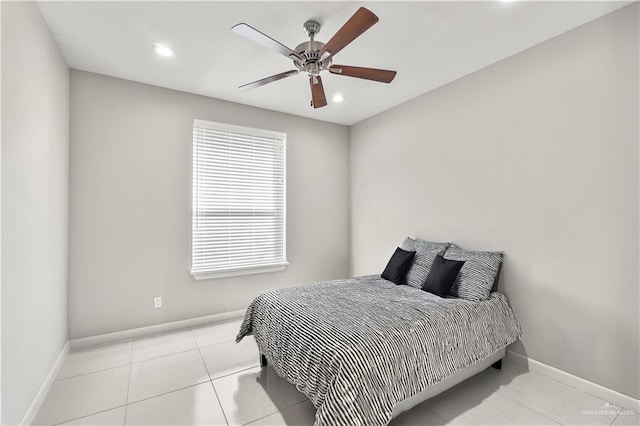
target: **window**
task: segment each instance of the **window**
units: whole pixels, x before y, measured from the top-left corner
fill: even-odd
[[[191,274],[198,279],[283,270],[287,264],[286,255],[285,148],[286,134],[198,120],[194,120],[193,131],[193,162],[192,269]]]

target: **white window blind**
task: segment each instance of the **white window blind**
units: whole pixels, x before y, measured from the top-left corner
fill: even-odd
[[[286,266],[285,150],[286,134],[198,120],[194,120],[193,133],[193,188],[192,275],[197,278],[206,278],[281,270]]]

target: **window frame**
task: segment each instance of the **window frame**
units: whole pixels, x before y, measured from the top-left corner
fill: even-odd
[[[190,275],[197,280],[275,272],[283,271],[288,264],[286,247],[287,235],[287,200],[286,145],[287,133],[216,122],[194,119],[192,127],[193,134],[192,145],[191,207],[191,262]],[[274,263],[233,266],[211,269],[194,269],[194,261],[195,225],[197,218],[196,191],[196,160],[197,128],[202,128],[220,131],[228,131],[248,135],[279,139],[282,144],[282,227],[281,231],[282,245],[282,260]]]

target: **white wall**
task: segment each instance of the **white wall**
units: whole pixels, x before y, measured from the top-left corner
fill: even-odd
[[[29,2],[2,2],[2,179],[2,424],[15,424],[20,422],[45,379],[67,339],[68,189],[69,109],[69,70],[35,3]]]
[[[2,228],[2,211],[1,207],[2,193],[2,180],[1,176],[2,166],[2,145],[1,141],[2,127],[2,103],[0,99],[0,424],[2,421],[2,361],[2,307],[2,246],[1,242]],[[2,33],[1,29],[2,23],[2,7],[0,4],[0,98],[2,91]]]
[[[264,290],[347,276],[349,269],[349,133],[346,127],[80,71],[71,70],[70,240],[69,332],[71,339],[245,308],[254,297]],[[191,170],[192,124],[194,118],[287,132],[287,256],[290,264],[284,272],[196,281],[189,276],[191,260]],[[153,309],[153,296],[163,296],[163,309]]]
[[[407,234],[438,241],[452,241],[471,249],[503,249],[506,253],[501,285],[523,326],[524,338],[516,350],[534,359],[636,398],[640,397],[639,360],[638,139],[638,2],[351,127],[352,274],[380,273],[394,249]]]

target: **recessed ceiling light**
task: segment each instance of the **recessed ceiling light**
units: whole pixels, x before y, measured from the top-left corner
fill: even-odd
[[[339,94],[335,94],[332,99],[333,101],[339,103],[339,102],[343,102],[345,98],[344,97],[343,95],[338,93]]]
[[[165,45],[160,43],[152,44],[152,48],[156,54],[157,54],[164,57],[170,57],[174,54],[172,49]]]

